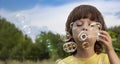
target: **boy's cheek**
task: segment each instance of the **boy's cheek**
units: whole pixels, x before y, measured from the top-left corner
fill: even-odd
[[[73,35],[77,35],[81,32],[80,31],[79,29],[74,29],[76,30],[72,30]]]

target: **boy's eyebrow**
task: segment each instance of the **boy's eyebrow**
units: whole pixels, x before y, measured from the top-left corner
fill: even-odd
[[[74,21],[78,23],[79,22],[84,22],[84,20],[78,20]],[[89,23],[94,22],[96,21],[88,20]],[[86,21],[87,21],[87,20],[86,19]]]
[[[82,20],[77,20],[74,22],[85,22]]]
[[[79,20],[81,22],[85,22],[83,20]],[[90,22],[92,21],[87,21]]]
[[[85,22],[83,20],[79,20],[81,22]]]

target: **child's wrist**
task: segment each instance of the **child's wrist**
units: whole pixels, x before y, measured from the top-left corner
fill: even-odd
[[[111,47],[107,47],[106,50],[106,52],[110,52],[115,50],[114,49],[111,45]]]

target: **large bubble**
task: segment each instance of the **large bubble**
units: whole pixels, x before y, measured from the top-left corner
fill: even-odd
[[[29,17],[28,19],[24,14],[24,12],[19,12],[21,13],[16,13],[15,15],[15,19],[16,23],[20,29],[21,29],[23,33],[28,35],[29,34],[31,33],[31,29]]]

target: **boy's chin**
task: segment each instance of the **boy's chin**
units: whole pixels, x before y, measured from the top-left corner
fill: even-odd
[[[88,48],[92,47],[92,43],[88,42],[82,42],[82,48],[85,49],[90,49]]]

